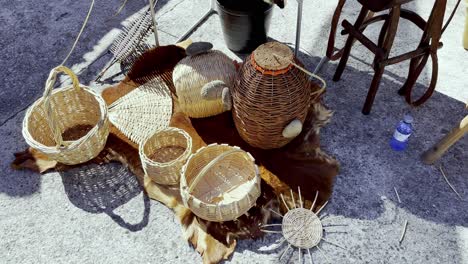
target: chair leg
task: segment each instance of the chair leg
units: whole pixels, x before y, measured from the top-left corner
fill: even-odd
[[[335,81],[339,81],[346,65],[348,60],[353,43],[355,37],[351,34],[349,34],[348,38],[345,45],[341,59],[334,75],[333,80]],[[369,11],[367,8],[363,7],[354,25],[355,29],[359,29],[363,23]]]
[[[444,14],[446,7],[446,0],[436,0],[433,9],[426,25],[418,48],[430,47],[430,50],[422,56],[411,59],[407,80],[403,86],[398,92],[400,95],[404,95],[408,104],[415,106],[421,105],[423,103],[431,96],[435,88],[437,82],[438,68],[437,51],[442,32],[442,26],[444,18]],[[430,85],[425,94],[419,99],[413,102],[411,99],[411,91],[427,62],[429,56],[431,56],[433,67],[433,72]]]
[[[383,75],[385,67],[381,65],[381,61],[388,59],[396,34],[398,27],[401,9],[399,5],[391,9],[388,19],[385,22],[381,30],[378,43],[380,48],[385,52],[383,57],[376,55],[374,59],[374,65],[375,73],[367,95],[365,103],[361,112],[366,115],[370,114],[371,109],[380,84],[381,79]]]
[[[379,85],[384,72],[384,67],[378,67],[375,71],[375,73],[370,87],[367,95],[365,103],[363,107],[362,112],[364,115],[369,115],[378,89]]]

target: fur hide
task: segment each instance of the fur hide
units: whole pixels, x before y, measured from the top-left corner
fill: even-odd
[[[251,153],[259,166],[262,179],[262,195],[257,201],[256,205],[245,214],[235,221],[219,223],[206,221],[197,217],[187,208],[182,204],[178,188],[164,186],[156,184],[144,175],[139,158],[137,146],[127,138],[113,126],[104,150],[94,159],[90,163],[100,164],[113,161],[117,161],[127,166],[138,178],[150,198],[154,199],[173,209],[182,226],[184,236],[202,256],[204,263],[217,263],[231,255],[236,247],[237,239],[254,239],[263,235],[259,228],[263,224],[267,223],[271,218],[270,209],[279,210],[277,196],[283,193],[288,200],[290,190],[296,191],[299,186],[306,201],[306,206],[310,206],[316,191],[319,191],[318,203],[322,204],[330,198],[334,179],[338,172],[339,167],[338,162],[320,150],[319,141],[319,132],[321,127],[327,123],[332,114],[320,102],[316,102],[310,109],[303,133],[292,142],[283,148],[274,150],[260,150],[251,147],[241,139],[235,128],[230,112],[218,116],[202,119],[191,119],[179,111],[176,99],[174,99],[174,110],[170,126],[181,128],[188,132],[193,140],[193,152],[201,147],[214,142],[236,145]],[[15,154],[16,158],[12,165],[17,169],[26,168],[42,173],[51,169],[66,170],[70,167],[48,160],[40,153],[31,149]],[[137,87],[136,84],[127,79],[116,86],[104,90],[103,96],[108,105]]]

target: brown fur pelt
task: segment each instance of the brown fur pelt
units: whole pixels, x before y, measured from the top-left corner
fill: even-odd
[[[264,234],[260,231],[260,226],[268,222],[272,216],[269,209],[278,210],[277,195],[284,194],[288,203],[293,204],[288,198],[291,190],[296,191],[299,186],[306,201],[306,206],[310,206],[310,200],[313,200],[316,190],[320,193],[318,203],[323,204],[330,197],[334,179],[338,172],[338,162],[320,150],[319,141],[319,132],[321,127],[328,122],[332,113],[317,101],[310,109],[303,133],[284,148],[273,150],[263,150],[252,148],[242,140],[236,130],[230,113],[203,119],[191,119],[178,110],[177,102],[174,98],[174,112],[170,125],[183,129],[189,133],[193,141],[193,151],[210,143],[226,143],[239,146],[252,154],[259,166],[262,180],[262,195],[257,201],[256,205],[245,214],[235,221],[219,223],[206,221],[197,217],[187,208],[182,204],[178,187],[169,187],[156,184],[144,175],[139,158],[137,146],[127,138],[113,126],[104,150],[92,162],[99,164],[112,161],[117,161],[129,167],[132,172],[137,176],[150,198],[157,200],[173,210],[183,227],[184,236],[202,256],[204,263],[216,263],[229,257],[235,249],[238,239],[249,239],[258,238]],[[52,169],[66,170],[70,167],[48,160],[34,149],[17,154],[14,164],[15,168],[27,168],[42,172]],[[105,102],[109,104],[136,88],[136,84],[127,79],[118,85],[104,90],[103,95]]]

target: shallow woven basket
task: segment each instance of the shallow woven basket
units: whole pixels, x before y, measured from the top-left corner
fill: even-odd
[[[194,56],[190,56],[183,59],[177,64],[173,72],[173,80],[181,109],[185,113],[189,116],[195,118],[203,118],[219,114],[225,112],[221,99],[215,100],[207,100],[202,98],[201,93],[202,87],[207,83],[218,80],[223,81],[227,87],[232,88],[237,74],[233,60],[226,55],[219,51],[213,50]]]
[[[42,98],[38,99],[27,111],[23,123],[23,135],[28,145],[44,154],[49,158],[64,164],[72,165],[82,163],[90,160],[97,156],[104,147],[109,133],[109,124],[106,104],[102,97],[87,87],[80,84],[75,74],[69,69],[63,66],[58,66],[52,70],[47,80],[45,91]],[[65,131],[69,131],[81,127],[89,127],[90,129],[86,134],[77,139],[67,141],[63,139],[62,135]],[[66,87],[53,90],[57,75],[62,72],[69,75],[72,81],[72,85]]]
[[[284,128],[292,121],[297,119],[303,124],[312,100],[312,85],[307,74],[292,65],[289,61],[294,61],[293,54],[289,47],[283,44],[275,42],[270,42],[260,46],[245,61],[240,71],[240,75],[232,94],[233,100],[233,115],[236,127],[242,138],[252,146],[264,149],[280,148],[290,142],[294,138],[285,138],[282,134]],[[279,61],[274,58],[276,54],[288,60]],[[297,60],[295,64],[302,65]]]
[[[254,158],[248,153],[237,147],[233,147],[226,145],[211,144],[198,150],[196,153],[192,154],[182,170],[182,176],[180,182],[182,200],[187,207],[195,214],[205,220],[218,222],[235,220],[240,216],[246,213],[255,203],[261,193],[260,188],[260,178],[258,168],[255,164]]]
[[[139,154],[145,174],[155,182],[160,184],[169,185],[179,184],[181,169],[192,152],[192,139],[184,130],[170,127],[159,131],[158,131],[144,142],[141,145],[139,149]]]

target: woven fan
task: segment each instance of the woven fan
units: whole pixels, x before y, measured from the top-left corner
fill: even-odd
[[[152,9],[148,8],[135,19],[129,23],[129,25],[124,27],[121,32],[114,41],[109,49],[113,56],[110,62],[102,72],[97,76],[96,81],[100,79],[109,68],[117,62],[121,63],[123,62],[128,65],[133,63],[134,60],[146,50],[149,46],[141,42],[148,37],[153,27]],[[156,0],[154,6],[158,2]]]
[[[162,79],[156,78],[132,91],[109,106],[109,120],[114,125],[126,136],[135,143],[139,144],[149,136],[153,134],[157,130],[168,127],[172,113],[172,99],[168,87]]]

